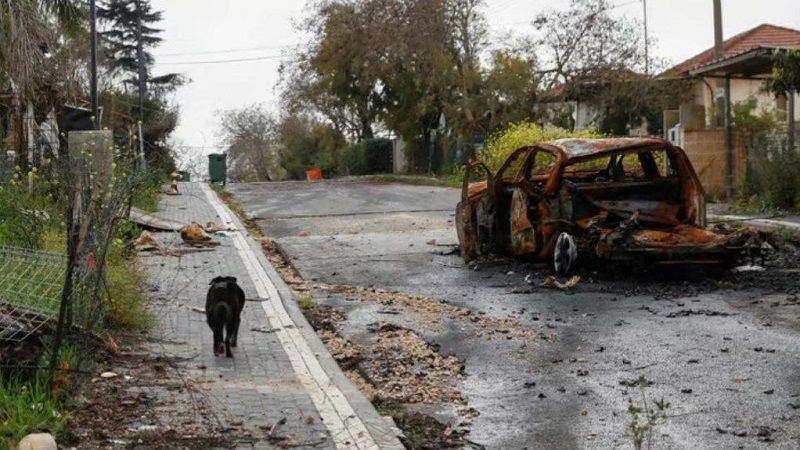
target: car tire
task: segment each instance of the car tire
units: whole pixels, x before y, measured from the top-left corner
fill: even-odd
[[[556,242],[553,259],[554,267],[557,276],[567,276],[574,270],[577,264],[578,256],[577,247],[573,237],[569,234],[563,231],[559,236]]]

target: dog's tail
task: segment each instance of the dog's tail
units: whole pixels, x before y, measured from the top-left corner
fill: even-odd
[[[211,314],[213,323],[221,325],[228,323],[231,318],[232,313],[227,303],[223,302],[220,302],[215,305]]]

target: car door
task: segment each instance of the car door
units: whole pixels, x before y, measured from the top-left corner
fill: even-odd
[[[493,242],[494,204],[494,176],[484,163],[477,161],[471,161],[466,165],[462,188],[461,199],[456,208],[456,227],[461,255],[467,262],[492,250]],[[486,175],[485,186],[481,183],[469,184],[472,177],[482,172]],[[479,193],[471,196],[471,187]]]
[[[509,246],[509,209],[516,177],[520,169],[530,153],[532,147],[523,147],[513,152],[496,173],[492,174],[482,162],[472,162],[467,165],[462,190],[461,200],[456,209],[456,222],[461,254],[467,260],[490,252],[507,253]],[[470,183],[471,177],[481,170],[485,172],[487,179],[482,183]]]
[[[531,151],[524,163],[517,172],[513,185],[509,210],[509,250],[511,254],[519,256],[526,255],[534,255],[540,252],[542,247],[542,218],[547,216],[548,207],[545,198],[544,188],[552,175],[552,171],[556,163],[556,156],[542,149],[537,148]]]

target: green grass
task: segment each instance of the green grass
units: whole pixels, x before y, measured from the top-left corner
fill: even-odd
[[[143,288],[147,280],[147,276],[139,266],[135,256],[126,259],[116,260],[112,258],[106,267],[106,280],[107,284],[105,312],[106,326],[110,328],[140,330],[149,328],[153,322],[153,316],[146,308],[147,298]]]
[[[313,310],[316,305],[314,300],[312,296],[307,293],[303,293],[297,300],[299,307],[304,310]]]
[[[44,376],[36,376],[27,381],[12,377],[7,378],[0,375],[0,448],[11,444],[7,441],[17,442],[29,433],[42,432],[49,432],[55,435],[62,430],[67,420],[67,416],[62,412],[61,405],[50,397],[49,393],[48,384]]]
[[[139,189],[133,200],[133,206],[142,210],[152,212],[157,211],[162,193],[162,187],[160,183],[156,186],[146,185]]]
[[[382,182],[393,182],[414,185],[439,186],[442,187],[461,187],[462,177],[458,175],[445,175],[437,177],[418,175],[383,174],[361,176],[356,178],[369,181]]]

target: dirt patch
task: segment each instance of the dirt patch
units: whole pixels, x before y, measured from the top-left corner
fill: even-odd
[[[455,356],[442,356],[429,344],[413,331],[392,326],[386,323],[377,325],[377,342],[373,347],[368,349],[369,354],[360,366],[362,372],[375,388],[376,397],[382,399],[400,403],[449,403],[465,405],[466,401],[461,394],[458,385],[463,376],[463,365]]]
[[[480,338],[493,339],[502,339],[515,338],[527,341],[532,341],[538,339],[540,335],[538,331],[515,320],[506,318],[502,319],[489,316],[482,312],[476,313],[469,309],[452,305],[446,302],[426,297],[379,289],[337,285],[314,285],[315,288],[331,293],[363,301],[373,302],[385,306],[389,309],[399,307],[420,316],[420,326],[424,326],[434,331],[443,331],[442,317],[446,317],[463,322],[475,328],[474,335]]]
[[[65,444],[85,448],[150,448],[155,449],[230,448],[242,444],[252,443],[265,438],[265,433],[245,429],[240,423],[228,423],[214,414],[210,398],[202,386],[204,381],[193,378],[191,361],[153,352],[142,337],[127,337],[119,346],[125,350],[113,355],[107,355],[96,363],[99,373],[114,374],[106,378],[98,376],[91,379],[80,404],[72,414],[67,429]]]
[[[465,439],[466,432],[455,430],[427,415],[410,411],[403,405],[389,401],[380,400],[375,402],[375,406],[381,414],[391,416],[395,422],[403,431],[401,438],[402,443],[409,449],[432,450],[454,448],[474,448],[469,441]]]
[[[284,281],[292,290],[299,292],[307,292],[309,289],[299,272],[289,262],[289,260],[273,240],[266,238],[261,238],[259,241],[263,252]]]
[[[382,399],[402,403],[451,403],[463,405],[467,402],[461,395],[458,385],[463,375],[463,365],[456,357],[440,355],[436,348],[426,342],[418,335],[412,331],[383,322],[371,324],[368,329],[377,335],[374,344],[366,346],[358,345],[343,337],[336,328],[336,324],[345,320],[340,311],[326,305],[318,305],[305,312],[310,322],[332,356],[356,385],[369,388],[361,390],[371,399]]]

